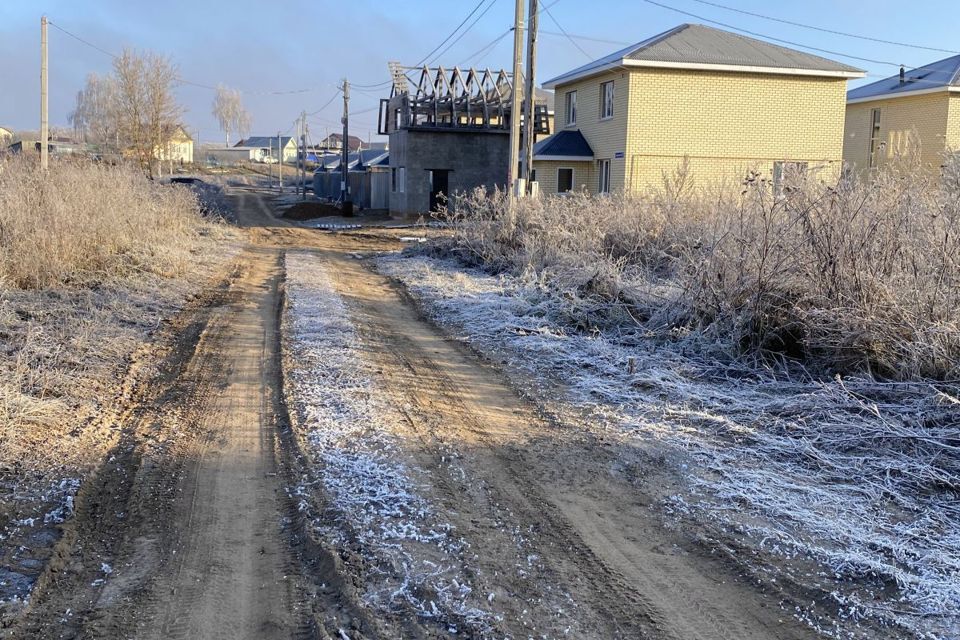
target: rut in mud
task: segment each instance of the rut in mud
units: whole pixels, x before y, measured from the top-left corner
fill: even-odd
[[[183,329],[150,382],[144,385],[116,428],[123,431],[118,445],[78,497],[78,511],[26,614],[10,634],[22,638],[412,638],[479,637],[709,639],[810,638],[814,634],[779,608],[779,594],[765,594],[739,577],[736,570],[663,525],[652,507],[658,496],[658,460],[614,445],[593,429],[563,429],[544,416],[488,364],[423,319],[402,290],[359,258],[364,252],[398,248],[394,235],[330,234],[289,226],[271,217],[264,196],[252,190],[234,190],[239,219],[251,236],[232,283],[180,321]],[[442,560],[474,607],[487,613],[480,624],[436,605],[429,581],[406,597],[375,597],[372,586],[403,579],[404,563],[375,552],[337,500],[310,445],[323,427],[305,409],[310,401],[284,385],[298,365],[283,348],[287,334],[284,288],[305,285],[286,281],[285,263],[292,257],[323,272],[324,291],[353,332],[343,345],[375,408],[368,426],[390,438],[377,459],[406,473],[411,488],[458,542]],[[435,562],[422,545],[402,548],[410,563]],[[367,443],[336,442],[337,447],[360,449]]]

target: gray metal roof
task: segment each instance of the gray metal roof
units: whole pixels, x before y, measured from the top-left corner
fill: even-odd
[[[252,136],[242,140],[233,146],[239,147],[243,146],[250,147],[275,148],[277,147],[277,136]],[[282,148],[285,148],[289,142],[294,139],[290,136],[282,136],[280,139]]]
[[[682,24],[672,29],[620,50],[545,82],[544,86],[551,88],[617,66],[628,66],[632,63],[641,66],[645,63],[652,65],[713,65],[785,70],[794,70],[815,75],[817,71],[829,75],[848,75],[855,77],[863,75],[862,70],[842,63],[734,33],[698,24]]]
[[[922,67],[904,72],[904,81],[901,85],[899,74],[852,89],[847,94],[847,99],[852,100],[879,97],[954,86],[960,86],[960,55],[958,55],[931,63]]]

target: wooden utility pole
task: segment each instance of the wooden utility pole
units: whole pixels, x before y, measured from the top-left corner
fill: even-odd
[[[48,50],[47,27],[48,22],[46,16],[42,16],[41,21],[41,61],[40,80],[41,88],[40,121],[40,131],[41,143],[40,147],[41,169],[46,170],[49,164],[49,131],[48,108]]]
[[[282,194],[283,188],[283,180],[282,176],[283,162],[283,149],[281,143],[281,135],[279,130],[277,135],[278,145],[278,189]]]
[[[301,149],[302,147],[301,166],[302,175],[301,182],[301,199],[306,200],[306,193],[307,179],[306,164],[307,148],[306,144],[307,136],[307,129],[306,112],[303,110],[301,117]]]
[[[532,193],[533,149],[536,135],[535,130],[535,86],[537,38],[538,22],[538,0],[529,0],[529,7],[527,31],[527,53],[524,98],[523,147],[521,177],[526,183],[528,193]]]
[[[342,125],[343,123],[341,158],[341,191],[342,211],[344,216],[353,216],[353,204],[350,197],[348,166],[349,154],[349,81],[344,77],[342,90],[343,94],[343,110]]]
[[[511,195],[511,199],[518,197],[521,192],[518,180],[518,172],[520,145],[521,95],[523,43],[523,35],[524,29],[523,18],[524,0],[516,0],[515,9],[513,66],[510,125],[508,180],[507,187]]]

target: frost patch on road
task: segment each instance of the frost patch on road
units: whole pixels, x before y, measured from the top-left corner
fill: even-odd
[[[300,509],[310,512],[318,532],[333,545],[359,553],[366,563],[365,598],[369,605],[391,612],[412,608],[420,617],[434,619],[452,633],[463,627],[475,632],[488,633],[492,616],[480,603],[486,595],[475,594],[463,572],[461,559],[467,545],[424,497],[413,479],[420,472],[403,463],[393,429],[398,419],[393,409],[379,400],[377,388],[361,355],[363,346],[342,298],[335,292],[325,269],[315,255],[297,252],[287,254],[287,306],[284,316],[284,360],[293,367],[285,373],[299,425],[303,431],[315,469],[294,491],[300,501]],[[328,510],[314,514],[313,490],[320,487]]]
[[[28,601],[34,585],[45,564],[51,545],[61,536],[56,526],[73,516],[75,496],[81,483],[77,478],[65,478],[40,491],[32,492],[21,487],[15,482],[0,482],[0,494],[8,492],[14,501],[32,508],[27,514],[5,524],[0,530],[0,616]],[[12,546],[5,543],[12,539],[23,540],[24,544]]]
[[[476,348],[507,364],[507,370],[545,386],[561,380],[568,391],[563,400],[618,428],[625,437],[656,441],[685,452],[690,465],[682,471],[690,487],[667,503],[667,510],[708,523],[724,537],[735,537],[749,542],[739,555],[770,583],[785,578],[830,595],[790,612],[826,635],[839,638],[866,637],[860,623],[868,619],[901,635],[906,629],[924,639],[960,639],[960,404],[954,387],[850,379],[821,382],[778,380],[764,371],[710,360],[695,345],[655,343],[639,334],[577,333],[567,328],[562,301],[536,283],[467,269],[453,262],[423,257],[384,257],[379,264],[382,272],[402,280],[437,320],[455,328]]]

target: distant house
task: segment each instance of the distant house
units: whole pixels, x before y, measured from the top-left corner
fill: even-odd
[[[163,138],[168,141],[154,149],[153,157],[165,162],[170,161],[178,163],[192,163],[194,158],[194,141],[182,125],[171,125],[163,128]]]
[[[941,165],[944,151],[960,149],[960,55],[935,62],[856,88],[847,93],[845,134],[843,153],[844,161],[860,171],[880,166],[899,155],[917,151],[924,166],[934,169]]]
[[[320,148],[327,150],[342,150],[343,146],[342,142],[343,138],[342,134],[334,133],[329,135],[320,142]],[[348,138],[348,151],[352,152],[367,147],[361,138],[350,135]]]
[[[662,184],[662,179],[686,162],[691,182],[702,185],[741,179],[752,169],[775,181],[786,169],[805,170],[823,169],[838,173],[841,167],[846,87],[847,79],[863,77],[861,70],[817,56],[698,24],[683,24],[545,82],[545,88],[554,89],[557,108],[557,134],[538,143],[534,159],[535,177],[544,193],[556,193],[583,188],[592,193],[641,190]]]
[[[234,147],[246,147],[267,149],[270,155],[275,158],[278,158],[278,145],[282,150],[282,160],[286,163],[295,163],[297,156],[297,143],[296,139],[290,136],[252,136],[237,143]]]
[[[7,147],[8,145],[12,143],[13,135],[13,131],[4,127],[0,127],[0,149]]]
[[[201,150],[200,157],[204,164],[226,166],[252,162],[262,162],[263,158],[269,155],[268,149],[260,147],[205,147]]]

